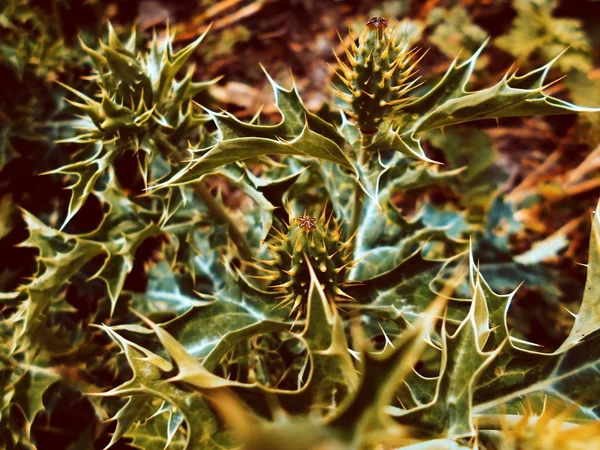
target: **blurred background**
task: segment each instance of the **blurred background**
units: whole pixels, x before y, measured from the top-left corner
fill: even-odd
[[[62,222],[69,196],[60,178],[37,176],[64,163],[74,148],[54,143],[70,131],[75,110],[63,99],[68,94],[56,81],[94,93],[85,78],[92,66],[79,41],[95,49],[99,38],[106,38],[109,20],[120,35],[128,35],[135,24],[141,43],[153,34],[175,33],[177,45],[183,46],[200,36],[211,25],[211,30],[192,58],[198,81],[223,77],[199,102],[208,107],[225,109],[248,121],[261,110],[261,121],[278,121],[269,82],[260,65],[284,87],[295,83],[307,107],[320,114],[335,108],[335,101],[329,87],[335,80],[336,55],[344,54],[338,33],[345,39],[350,29],[355,36],[373,15],[403,21],[414,45],[429,49],[418,70],[430,84],[441,77],[457,54],[466,59],[489,38],[471,81],[473,89],[495,85],[513,64],[523,73],[542,66],[566,50],[552,67],[546,92],[584,106],[600,106],[600,1],[596,0],[337,0],[1,0],[0,5],[0,261],[0,291],[11,291],[35,270],[34,250],[14,247],[28,236],[17,206],[22,207],[53,226]],[[471,222],[481,224],[484,237],[478,251],[484,273],[498,291],[511,292],[524,278],[510,313],[524,337],[534,335],[551,349],[569,330],[573,319],[569,312],[579,304],[585,278],[591,211],[600,196],[600,113],[485,121],[425,135],[422,143],[428,155],[449,169],[467,167],[457,191],[434,188],[396,196],[395,203],[407,216],[427,202],[469,212]],[[76,448],[99,427],[91,404],[76,390],[72,395],[45,393],[47,403],[61,402],[62,410],[78,412],[73,416],[39,417],[38,449]],[[101,214],[97,200],[91,199],[69,225],[67,232],[80,233],[93,229]],[[151,257],[153,248],[142,246],[126,288],[134,291],[144,278],[143,263]],[[234,208],[244,202],[244,194],[216,179],[227,205]],[[96,312],[74,298],[69,301],[86,321]],[[92,446],[103,448],[102,437]],[[127,172],[127,160],[120,164]],[[94,290],[93,281],[85,289]],[[502,207],[509,203],[519,208]]]

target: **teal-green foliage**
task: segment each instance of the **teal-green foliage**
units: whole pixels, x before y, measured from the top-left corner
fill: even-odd
[[[6,449],[40,447],[31,425],[39,414],[52,415],[51,390],[72,376],[76,387],[89,394],[97,416],[116,422],[108,447],[127,441],[143,449],[308,448],[510,449],[515,448],[565,448],[565,432],[589,445],[598,441],[598,413],[599,332],[600,208],[592,219],[586,287],[572,330],[556,350],[514,337],[506,317],[515,293],[499,294],[489,286],[502,275],[474,259],[474,249],[510,262],[509,234],[518,226],[513,205],[489,187],[496,158],[485,135],[458,127],[442,142],[430,130],[487,118],[595,112],[544,93],[548,73],[556,60],[520,75],[512,71],[491,87],[474,90],[468,86],[484,44],[465,60],[455,60],[437,83],[427,83],[411,92],[409,47],[397,42],[396,27],[367,29],[357,45],[351,44],[342,70],[349,92],[338,92],[350,114],[334,117],[308,112],[295,86],[285,89],[269,77],[282,121],[272,125],[242,122],[229,113],[197,108],[193,100],[214,82],[195,82],[193,66],[184,67],[204,36],[176,53],[171,36],[153,37],[147,52],[133,33],[123,42],[111,26],[107,42],[94,49],[83,46],[96,67],[89,80],[97,92],[91,95],[65,85],[70,101],[80,112],[76,135],[67,140],[79,149],[68,162],[45,175],[68,174],[71,197],[63,229],[50,226],[28,211],[22,212],[30,236],[21,244],[37,251],[37,270],[26,284],[0,295],[4,306],[2,322],[0,437]],[[413,211],[398,206],[398,198],[410,198],[435,187],[466,191],[459,205],[416,202]],[[205,177],[215,175],[240,188],[250,200],[235,211],[206,188]],[[76,318],[70,285],[80,289],[92,285],[97,308],[91,324]],[[75,235],[64,228],[94,198],[103,206],[96,228]],[[142,192],[131,192],[118,172],[119,158],[132,157],[143,182]],[[445,170],[427,156],[421,138],[442,149],[450,168]],[[127,286],[128,276],[139,265],[149,281],[143,288]],[[95,432],[92,427],[70,443],[71,448],[90,448]],[[557,250],[532,252],[516,260],[529,267]],[[551,407],[566,411],[556,426],[541,430]],[[100,369],[112,375],[108,384],[93,374]],[[153,249],[152,257],[141,258],[146,245]],[[508,227],[508,234],[495,233],[500,224]]]

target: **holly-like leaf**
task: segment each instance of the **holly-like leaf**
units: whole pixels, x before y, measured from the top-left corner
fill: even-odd
[[[468,208],[468,215],[479,217],[488,211],[494,198],[494,194],[507,179],[508,175],[496,162],[498,155],[493,148],[491,138],[483,131],[473,127],[455,127],[444,130],[443,134],[439,130],[423,133],[429,142],[442,151],[447,161],[446,169],[449,171],[463,169],[458,175],[447,181],[449,185],[455,187],[456,191],[461,194],[463,206]]]
[[[219,141],[216,145],[210,148],[198,158],[192,158],[187,166],[165,183],[154,186],[156,188],[190,183],[198,180],[207,174],[224,165],[236,162],[249,160],[268,155],[290,155],[314,157],[339,164],[348,168],[352,168],[352,164],[339,146],[332,140],[311,130],[307,123],[300,133],[290,140],[284,140],[278,136],[273,138],[255,137],[237,138]]]
[[[531,400],[532,404],[540,404],[539,400],[546,396],[563,405],[572,409],[574,418],[585,420],[597,420],[598,416],[597,394],[589,391],[593,384],[581,384],[582,379],[596,379],[600,360],[600,354],[596,351],[600,322],[594,312],[597,308],[597,298],[594,294],[595,276],[598,256],[597,239],[599,225],[598,218],[594,216],[590,250],[588,276],[581,308],[569,335],[558,349],[551,353],[544,353],[535,348],[535,343],[522,342],[511,338],[509,342],[483,375],[482,381],[475,394],[476,412],[492,411],[504,408],[515,411]],[[506,317],[512,296],[499,296],[493,293],[483,279],[480,285],[491,312],[490,329],[495,341],[509,335]],[[481,277],[473,267],[471,271]]]
[[[406,219],[401,210],[394,206],[392,198],[395,192],[400,192],[444,182],[457,172],[440,173],[433,167],[418,162],[413,166],[408,165],[402,175],[391,179],[379,196],[377,203],[369,200],[364,203],[362,220],[359,225],[357,236],[357,243],[354,256],[358,261],[351,275],[351,279],[364,280],[391,270],[399,264],[424,242],[433,239],[450,236],[457,237],[452,228],[465,228],[461,214],[448,211],[438,212],[427,204],[418,213]]]
[[[180,450],[184,449],[186,444],[184,431],[179,418],[182,415],[177,411],[174,412],[168,409],[160,409],[147,419],[136,423],[127,430],[125,437],[131,439],[133,445],[140,449],[147,450],[163,450],[167,448],[171,449]],[[137,418],[140,418],[140,411],[137,409]],[[145,396],[136,396],[142,399],[147,400]]]
[[[444,305],[443,300],[439,299],[432,303],[421,319],[416,322],[414,327],[407,330],[379,354],[371,352],[363,346],[360,356],[362,377],[359,386],[355,393],[349,396],[341,406],[339,411],[328,425],[342,435],[346,443],[355,445],[359,442],[366,440],[370,432],[377,432],[382,437],[389,432],[391,441],[403,435],[406,429],[399,431],[397,423],[391,420],[386,410],[399,385],[412,373],[412,368],[417,362],[427,346],[428,337],[436,320],[439,316]]]
[[[475,436],[475,428],[472,419],[473,396],[480,376],[496,357],[502,348],[503,342],[488,352],[483,351],[489,335],[489,316],[485,299],[477,294],[471,304],[471,308],[468,315],[455,332],[451,334],[445,325],[442,331],[441,350],[441,364],[435,396],[430,403],[413,409],[396,417],[402,422],[412,424],[429,432],[453,438]],[[478,292],[477,283],[474,289]]]
[[[359,305],[354,306],[350,304],[348,308],[357,308],[366,314],[389,319],[413,322],[424,313],[436,296],[432,286],[435,279],[446,262],[424,259],[419,248],[391,270],[363,280],[355,285],[350,286],[347,290],[348,295],[355,299]]]
[[[165,420],[154,421],[153,428],[160,425],[164,427],[155,438],[166,445],[169,441],[169,436],[175,436],[181,428],[184,421],[186,425],[184,449],[189,450],[208,448],[217,448],[221,446],[232,447],[235,441],[229,434],[222,429],[207,404],[204,395],[199,391],[190,390],[174,380],[170,381],[166,374],[174,368],[172,363],[126,339],[109,327],[104,327],[109,336],[119,345],[125,354],[133,371],[133,377],[124,384],[100,395],[108,397],[113,396],[126,396],[135,397],[139,396],[155,398],[165,401],[177,409],[174,426],[170,422],[165,425]],[[138,414],[135,418],[135,412],[127,410],[117,414],[116,418],[128,416],[127,423],[131,426],[135,422],[145,422],[151,418],[144,409],[138,408]],[[186,354],[178,354],[176,348],[170,348],[175,354],[174,359],[181,363],[183,371],[190,368],[181,358]],[[137,437],[140,444],[146,441],[156,433],[154,431],[140,441],[139,434],[134,431],[132,437]],[[172,337],[163,334],[163,343],[172,344]],[[119,431],[127,436],[130,431],[123,428]],[[182,422],[176,417],[181,413]],[[221,379],[223,383],[227,384],[226,380]],[[175,443],[181,442],[178,437]],[[155,443],[149,448],[154,448]]]
[[[71,277],[81,270],[96,257],[104,256],[104,261],[94,276],[104,281],[110,298],[113,311],[123,287],[127,274],[131,271],[136,250],[148,237],[159,234],[161,230],[156,224],[144,216],[144,211],[121,194],[114,186],[110,185],[100,196],[107,206],[107,212],[100,226],[95,230],[85,234],[73,235],[51,228],[29,213],[24,211],[24,218],[31,236],[21,245],[38,249],[39,273],[30,283],[22,286],[17,290],[26,296],[19,306],[19,311],[12,319],[17,325],[15,339],[36,328],[40,323],[39,318],[68,282]]]
[[[203,82],[192,82],[193,68],[178,82],[175,78],[203,39],[207,32],[176,54],[172,50],[174,35],[170,35],[161,43],[155,34],[148,52],[137,54],[135,29],[126,43],[121,42],[113,28],[109,26],[108,44],[102,42],[99,52],[81,44],[96,66],[96,72],[91,78],[99,87],[98,98],[92,98],[72,87],[61,84],[80,100],[69,102],[84,113],[76,125],[77,135],[62,141],[86,146],[74,161],[46,173],[51,174],[64,174],[78,178],[67,188],[73,190],[65,225],[79,211],[90,194],[95,191],[95,184],[113,164],[117,156],[131,151],[137,154],[139,170],[144,183],[161,178],[155,161],[159,160],[167,166],[167,173],[180,162],[175,157],[185,140],[206,121],[206,116],[195,113],[192,106],[193,97],[216,81]]]
[[[523,75],[518,75],[515,71],[509,70],[499,83],[489,88],[473,91],[466,90],[477,60],[485,47],[486,41],[471,57],[460,63],[455,59],[442,79],[425,94],[400,109],[391,120],[396,120],[401,124],[397,127],[393,127],[393,132],[403,147],[407,147],[415,154],[423,154],[418,134],[427,130],[483,119],[537,115],[560,114],[583,112],[599,112],[598,108],[581,107],[545,94],[544,90],[548,85],[546,78],[550,69],[558,59],[560,55],[541,67]],[[390,134],[390,130],[383,129],[382,135]]]
[[[582,302],[571,331],[568,337],[563,343],[558,351],[565,351],[580,342],[600,328],[600,288],[597,281],[600,277],[600,204],[599,202],[592,219],[592,223],[587,270],[587,277]]]
[[[283,311],[274,309],[278,302],[272,294],[260,291],[251,285],[239,275],[230,274],[226,279],[225,285],[212,295],[201,295],[199,299],[206,303],[206,305],[195,307],[171,322],[165,324],[165,329],[171,333],[185,348],[187,352],[195,357],[205,357],[218,344],[222,337],[228,333],[270,320],[278,321],[286,317]]]
[[[282,117],[281,121],[275,125],[262,125],[241,122],[229,113],[221,113],[209,112],[219,130],[216,145],[201,150],[199,157],[194,156],[200,151],[193,151],[191,159],[187,166],[169,180],[154,187],[189,183],[199,179],[223,165],[269,155],[291,155],[315,157],[322,160],[334,162],[353,170],[352,163],[343,151],[344,138],[332,125],[307,110],[301,100],[295,86],[285,90],[267,75],[273,89],[277,107]]]

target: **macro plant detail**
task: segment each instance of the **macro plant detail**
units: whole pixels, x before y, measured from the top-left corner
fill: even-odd
[[[178,185],[196,180],[220,165],[268,154],[310,156],[336,163],[353,170],[366,193],[375,196],[378,185],[373,173],[364,174],[364,162],[376,160],[367,168],[377,176],[386,168],[377,163],[378,155],[386,149],[429,162],[420,144],[418,134],[433,129],[482,119],[541,114],[560,114],[595,111],[594,109],[577,106],[545,94],[543,90],[549,86],[545,80],[548,72],[560,55],[542,67],[520,76],[512,68],[499,83],[492,87],[476,91],[468,91],[467,86],[478,57],[485,47],[485,43],[469,58],[461,62],[456,59],[439,82],[420,96],[402,98],[416,87],[416,79],[409,81],[415,70],[417,61],[410,63],[417,50],[409,50],[407,41],[397,43],[398,26],[372,28],[367,26],[359,40],[360,45],[348,52],[352,68],[342,63],[340,71],[349,92],[339,91],[343,99],[358,98],[352,104],[352,114],[361,122],[368,115],[371,122],[380,126],[373,136],[373,125],[367,126],[367,122],[355,126],[349,124],[344,130],[323,122],[306,111],[294,86],[288,91],[271,81],[283,120],[277,125],[262,127],[258,125],[242,123],[230,114],[213,114],[213,119],[219,128],[219,142],[208,148],[171,179],[159,186]],[[360,126],[366,127],[367,141],[358,138],[361,134]],[[361,79],[363,86],[351,87]],[[248,148],[251,142],[258,144],[252,149]],[[383,99],[382,94],[395,97]]]
[[[332,102],[316,112],[307,106],[295,84],[285,89],[263,69],[273,91],[279,119],[259,113],[246,121],[219,107],[214,97],[221,77],[199,82],[194,56],[218,26],[208,26],[180,50],[176,33],[169,26],[150,35],[107,25],[107,38],[96,45],[79,38],[91,70],[74,86],[58,81],[70,112],[69,133],[56,141],[68,150],[56,167],[39,170],[41,177],[70,191],[57,214],[35,213],[22,206],[18,213],[27,232],[18,245],[31,253],[31,273],[0,293],[0,443],[7,449],[81,448],[202,449],[480,449],[493,450],[585,448],[600,441],[598,374],[600,366],[600,203],[586,219],[591,221],[583,296],[567,331],[554,348],[537,342],[538,329],[523,331],[508,313],[520,306],[519,293],[530,284],[549,284],[556,272],[544,272],[541,262],[560,253],[568,244],[564,229],[524,250],[512,248],[534,199],[531,194],[522,201],[482,184],[497,167],[487,162],[485,135],[462,124],[488,119],[600,112],[600,108],[578,106],[549,93],[554,82],[546,80],[558,58],[520,75],[512,68],[489,88],[482,88],[478,64],[488,41],[429,80],[416,76],[428,59],[409,33],[409,24],[377,16],[361,24],[361,34],[342,37],[331,79]],[[86,404],[88,423],[77,437],[50,437],[67,402]],[[515,279],[512,270],[527,281],[504,288]],[[451,125],[446,139],[435,134]],[[236,205],[231,191],[243,199]],[[94,226],[80,227],[85,218]]]
[[[352,108],[345,113],[356,120],[363,135],[375,134],[386,116],[393,116],[395,111],[401,110],[403,104],[410,103],[413,99],[407,95],[418,86],[415,74],[419,59],[415,59],[420,51],[416,48],[410,49],[406,35],[397,43],[398,32],[393,28],[387,31],[388,22],[381,18],[372,18],[360,36],[358,46],[350,39],[351,51],[345,48],[350,67],[340,60],[338,63],[341,71],[339,77],[350,93],[336,91],[337,96]]]
[[[192,65],[179,82],[176,77],[203,39],[204,35],[177,53],[173,53],[172,36],[160,42],[155,34],[149,50],[143,55],[138,55],[135,29],[126,43],[120,41],[113,28],[109,26],[108,44],[101,43],[99,52],[81,44],[96,66],[92,80],[99,88],[98,100],[64,85],[80,102],[68,100],[83,113],[81,124],[77,126],[79,133],[67,141],[86,145],[86,155],[76,162],[50,172],[75,176],[76,180],[70,187],[73,192],[67,221],[71,219],[82,206],[99,178],[111,165],[119,153],[134,152],[137,158],[140,173],[145,185],[150,180],[161,175],[154,166],[178,164],[178,153],[181,143],[208,118],[193,111],[192,98],[216,81],[202,82],[192,82],[194,69]]]
[[[291,305],[290,315],[297,311],[297,318],[305,315],[309,289],[311,285],[311,266],[326,296],[331,300],[353,300],[343,290],[342,285],[346,282],[348,273],[352,266],[352,237],[346,242],[341,241],[341,225],[336,225],[331,212],[326,219],[324,209],[320,219],[303,215],[290,223],[286,234],[276,229],[273,238],[265,242],[273,259],[259,259],[264,275],[257,278],[271,282],[270,288],[281,292],[281,308]]]

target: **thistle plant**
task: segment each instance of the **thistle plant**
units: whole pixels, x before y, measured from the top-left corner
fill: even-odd
[[[297,318],[305,313],[306,301],[310,285],[311,275],[306,265],[310,264],[316,268],[316,276],[325,291],[330,294],[331,300],[340,299],[353,299],[342,291],[342,284],[347,280],[347,276],[353,262],[350,258],[352,254],[352,238],[346,242],[341,242],[341,224],[336,226],[332,221],[332,213],[326,220],[324,209],[318,224],[316,218],[303,215],[292,220],[286,233],[276,230],[272,242],[265,242],[273,258],[258,260],[265,275],[258,276],[259,279],[268,280],[272,288],[281,292],[281,308],[292,305],[290,314],[297,312]]]
[[[443,171],[424,154],[419,135],[432,129],[486,118],[593,111],[544,94],[551,63],[522,76],[510,71],[495,87],[472,91],[465,89],[483,46],[465,62],[455,61],[433,88],[415,78],[420,56],[398,25],[376,17],[367,24],[356,43],[351,35],[334,93],[344,103],[339,117],[307,111],[295,87],[286,90],[269,77],[282,118],[277,124],[244,123],[227,112],[195,112],[191,98],[211,84],[193,82],[193,68],[178,82],[176,76],[201,40],[175,53],[170,39],[153,38],[148,54],[137,54],[135,34],[124,44],[113,29],[98,51],[86,47],[98,70],[91,77],[101,90],[96,98],[71,89],[84,116],[75,144],[81,145],[83,156],[53,172],[76,176],[67,222],[92,194],[104,206],[102,222],[93,230],[79,235],[56,230],[24,211],[30,235],[23,245],[38,249],[38,270],[29,283],[0,297],[6,306],[3,324],[2,438],[9,448],[36,448],[30,424],[44,408],[42,396],[61,375],[58,365],[104,354],[116,376],[111,386],[86,385],[88,395],[113,427],[107,448],[125,441],[142,449],[290,448],[357,449],[461,449],[574,448],[599,439],[597,377],[600,359],[597,280],[600,269],[600,205],[592,219],[586,287],[571,331],[558,348],[543,352],[538,343],[516,338],[506,317],[515,294],[494,293],[473,252],[479,238],[501,247],[507,238],[494,233],[495,219],[513,211],[500,199],[490,208],[487,234],[482,238],[464,212],[424,204],[411,218],[396,206],[395,196],[450,183],[465,171]],[[81,333],[103,332],[110,340],[109,351],[81,345],[64,354],[65,333],[55,325],[64,312],[66,285],[81,277],[102,280],[99,301],[107,311]],[[243,212],[229,209],[202,184],[209,174],[239,186],[251,201]],[[142,198],[131,193],[117,176],[120,153],[134,152],[147,190]],[[126,281],[147,242],[154,242],[155,255],[142,261],[148,284],[142,290],[127,289]],[[193,139],[190,159],[180,151]],[[33,376],[39,389],[24,389]]]
[[[136,56],[137,40],[135,30],[125,44],[120,41],[113,28],[109,25],[108,44],[101,43],[100,51],[92,50],[82,42],[82,46],[90,56],[96,68],[92,80],[97,84],[99,91],[96,99],[64,85],[81,101],[68,101],[83,112],[78,135],[66,141],[86,145],[87,154],[74,163],[60,168],[52,172],[76,176],[78,180],[69,187],[73,191],[66,222],[72,218],[83,205],[98,179],[107,171],[118,155],[127,152],[134,152],[137,158],[140,173],[145,183],[160,174],[160,166],[178,164],[180,145],[206,121],[205,117],[194,112],[192,98],[215,82],[192,82],[193,65],[180,81],[175,78],[203,39],[204,35],[177,53],[173,53],[172,36],[160,42],[155,34],[149,51],[144,55]]]

